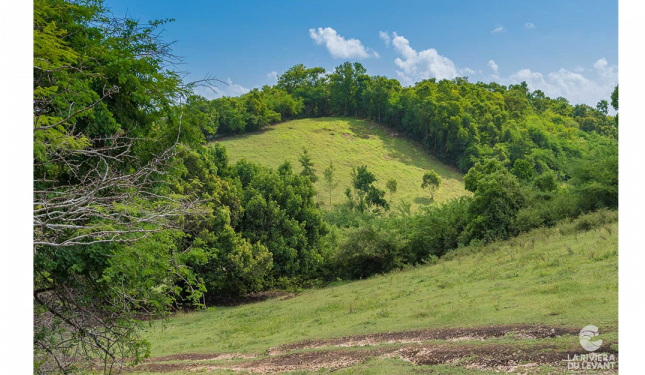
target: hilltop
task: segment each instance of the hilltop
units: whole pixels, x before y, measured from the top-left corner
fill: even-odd
[[[276,124],[262,131],[243,135],[226,137],[218,141],[225,146],[232,163],[243,158],[274,168],[287,159],[294,166],[294,170],[299,171],[298,155],[302,152],[303,146],[307,148],[313,159],[319,180],[315,185],[318,194],[317,201],[329,205],[328,194],[323,184],[322,173],[331,160],[336,167],[339,184],[332,194],[332,204],[338,204],[345,201],[344,191],[350,184],[351,167],[365,164],[378,178],[376,186],[385,190],[387,179],[394,178],[398,183],[397,192],[393,195],[392,204],[395,208],[402,200],[411,203],[413,210],[420,205],[431,203],[430,194],[421,188],[422,177],[425,171],[432,169],[438,173],[442,180],[441,186],[435,194],[435,202],[443,202],[467,194],[462,181],[463,175],[453,168],[442,163],[415,144],[398,134],[378,124],[364,120],[348,118],[336,118],[332,117],[295,120]]]

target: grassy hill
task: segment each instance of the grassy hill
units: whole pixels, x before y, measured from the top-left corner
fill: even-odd
[[[510,240],[479,247],[464,247],[448,254],[437,263],[352,282],[343,283],[237,307],[219,307],[174,317],[162,328],[158,323],[143,334],[152,344],[152,356],[173,356],[152,361],[145,369],[152,371],[184,371],[212,366],[211,370],[228,369],[318,370],[328,367],[348,367],[340,373],[407,373],[415,365],[442,373],[477,373],[478,365],[486,370],[492,361],[507,369],[504,355],[536,364],[519,372],[549,372],[561,365],[564,354],[584,353],[578,341],[578,331],[589,323],[599,327],[604,344],[600,351],[617,353],[618,296],[617,211],[604,211],[583,216],[575,221],[561,224],[554,228],[541,228]],[[443,362],[436,362],[436,355],[423,357],[422,353],[442,353]],[[396,334],[358,336],[379,332],[400,332]],[[338,364],[339,358],[347,358],[346,362]],[[464,366],[455,366],[465,360]]]
[[[453,168],[443,164],[417,146],[377,124],[362,120],[346,118],[316,118],[290,121],[275,125],[262,132],[226,138],[219,140],[226,148],[232,162],[244,158],[272,167],[277,167],[285,160],[289,160],[297,172],[301,169],[297,159],[304,146],[309,150],[320,178],[316,185],[318,193],[317,201],[329,204],[328,193],[325,189],[322,180],[322,172],[331,160],[336,167],[339,184],[332,194],[332,205],[344,202],[344,189],[351,185],[350,172],[352,167],[364,164],[378,178],[377,186],[385,190],[385,184],[389,178],[395,178],[398,182],[398,191],[393,196],[392,203],[394,207],[403,200],[412,204],[414,210],[418,205],[431,203],[430,194],[420,188],[424,171],[434,169],[442,178],[442,185],[435,194],[435,201],[442,202],[468,193],[464,188],[461,174]]]

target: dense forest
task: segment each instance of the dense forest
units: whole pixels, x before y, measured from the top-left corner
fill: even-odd
[[[361,278],[410,265],[430,262],[457,247],[508,238],[530,229],[577,217],[583,212],[618,206],[618,116],[608,116],[609,104],[618,111],[618,86],[612,96],[592,107],[530,91],[526,84],[469,83],[467,76],[451,80],[425,80],[407,88],[387,77],[368,75],[362,64],[345,62],[330,72],[297,64],[280,76],[276,85],[263,87],[238,97],[209,100],[194,94],[196,86],[210,81],[187,83],[172,69],[176,58],[157,32],[167,20],[146,23],[112,17],[99,1],[36,0],[34,12],[34,137],[34,355],[37,371],[70,371],[98,359],[107,366],[140,362],[149,352],[148,344],[138,336],[142,321],[163,316],[179,307],[199,308],[229,297],[275,288],[288,289],[308,287],[332,280]],[[313,180],[324,176],[333,185],[333,174],[303,154],[300,167],[286,162],[274,170],[249,161],[229,162],[224,148],[215,141],[221,135],[251,132],[290,119],[334,115],[371,119],[423,144],[427,152],[466,173],[464,181],[472,196],[429,206],[416,214],[389,206],[385,192],[373,186],[376,179],[367,166],[355,166],[352,185],[347,187],[347,203],[326,211],[316,204]],[[430,188],[440,183],[429,173],[422,183]]]

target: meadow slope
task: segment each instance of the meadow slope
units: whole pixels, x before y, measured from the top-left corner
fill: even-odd
[[[154,358],[143,369],[170,371],[175,365],[177,371],[214,366],[213,370],[238,367],[254,371],[245,356],[252,356],[257,364],[276,371],[287,370],[317,371],[323,368],[347,368],[340,373],[384,373],[373,369],[387,369],[391,373],[406,373],[413,365],[433,367],[440,372],[469,373],[478,364],[489,370],[490,361],[502,361],[505,355],[515,358],[517,350],[526,350],[525,363],[538,363],[533,370],[547,373],[561,365],[561,356],[581,350],[577,334],[581,327],[591,324],[599,326],[605,350],[617,354],[618,296],[618,254],[617,211],[600,211],[551,228],[541,228],[512,239],[483,246],[461,248],[450,253],[436,263],[353,282],[343,282],[257,303],[234,307],[217,307],[198,312],[176,315],[165,324],[157,323],[144,332],[144,337],[152,343],[152,357],[174,355],[158,363]],[[409,348],[410,343],[427,346],[424,353],[444,353],[445,362],[436,362],[436,355],[420,360],[419,347]],[[453,366],[466,358],[488,358],[492,359],[465,367]],[[304,367],[312,350],[321,350],[311,367]],[[546,364],[530,358],[539,352],[542,359],[554,356],[553,363]],[[210,359],[203,362],[185,362],[191,358]],[[293,356],[300,356],[292,367],[287,366]],[[287,367],[269,367],[279,362]],[[183,359],[181,366],[171,360]],[[181,353],[192,353],[183,358]]]
[[[346,118],[315,118],[290,121],[274,125],[260,132],[224,138],[218,141],[226,147],[230,160],[234,162],[242,158],[275,168],[285,160],[290,161],[296,171],[302,170],[297,158],[305,146],[313,158],[319,179],[315,186],[318,193],[317,201],[325,205],[329,205],[329,193],[324,186],[322,173],[331,160],[336,168],[339,184],[332,194],[332,204],[345,202],[344,190],[351,185],[350,174],[352,167],[365,164],[378,179],[376,186],[385,190],[385,185],[388,179],[393,178],[398,181],[398,188],[392,199],[393,206],[404,200],[410,203],[414,211],[419,205],[431,203],[429,192],[420,188],[424,171],[434,169],[442,179],[441,188],[434,194],[436,202],[443,202],[467,194],[462,181],[463,175],[453,168],[443,164],[420,147],[382,126],[365,120]],[[389,192],[385,198],[390,199]]]

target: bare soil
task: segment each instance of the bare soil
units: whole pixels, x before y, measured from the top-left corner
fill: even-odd
[[[268,354],[273,355],[291,351],[314,348],[363,346],[387,343],[409,343],[436,340],[449,340],[453,341],[472,340],[483,340],[508,336],[524,339],[536,339],[556,337],[565,334],[578,334],[579,329],[559,328],[531,325],[507,325],[505,326],[496,326],[469,328],[453,328],[396,332],[390,332],[342,337],[326,340],[309,340],[296,343],[277,346],[269,349]]]
[[[134,371],[165,372],[205,372],[222,369],[255,373],[276,373],[300,370],[336,369],[353,366],[372,358],[398,358],[417,365],[446,365],[508,373],[526,373],[535,368],[546,365],[565,371],[569,356],[589,353],[577,345],[567,348],[543,343],[526,345],[526,340],[545,339],[566,335],[578,335],[578,329],[530,325],[508,325],[471,328],[454,328],[383,333],[349,336],[325,340],[309,340],[280,346],[269,349],[266,354],[246,354],[238,353],[216,354],[191,353],[152,358]],[[514,343],[486,342],[490,338],[510,338],[523,342],[524,346]],[[614,354],[617,363],[618,353],[606,342],[597,353]],[[220,363],[203,363],[220,359]],[[617,373],[617,369],[604,373]]]

